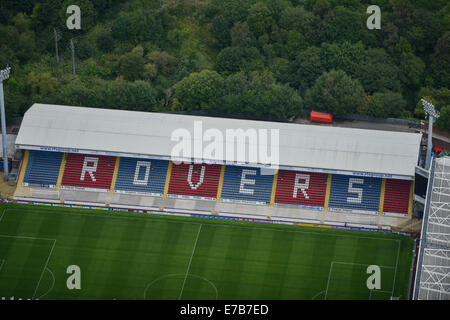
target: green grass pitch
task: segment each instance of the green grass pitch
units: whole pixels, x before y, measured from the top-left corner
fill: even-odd
[[[0,299],[116,299],[365,299],[388,299],[392,296],[407,299],[413,246],[412,239],[400,235],[366,232],[219,220],[66,208],[2,204],[0,208]],[[366,285],[368,265],[379,265],[381,272],[381,289],[369,290]],[[67,284],[69,265],[78,265],[81,271],[81,289],[68,290]]]

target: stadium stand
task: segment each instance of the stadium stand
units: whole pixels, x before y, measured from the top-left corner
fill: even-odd
[[[408,212],[409,201],[411,188],[411,181],[405,180],[390,179],[386,179],[385,195],[384,200],[383,213],[390,213],[407,214]]]
[[[205,164],[191,164],[182,163],[178,164],[173,164],[168,192],[168,197],[183,197],[216,200],[220,174],[221,165]]]
[[[163,195],[167,171],[169,161],[164,160],[148,159],[144,159],[125,157],[120,157],[119,168],[115,188],[115,192],[120,193],[128,193],[147,194],[159,196]]]
[[[29,153],[28,164],[26,169],[25,176],[23,182],[23,186],[38,186],[55,187],[57,182],[59,172],[62,158],[63,154],[59,152],[51,152],[30,150]]]
[[[272,190],[273,174],[261,174],[261,169],[252,167],[226,166],[225,170],[222,193],[221,200],[222,201],[263,204],[269,204]]]
[[[16,140],[16,148],[30,152],[23,162],[14,199],[44,201],[51,198],[45,194],[45,188],[57,186],[58,196],[50,199],[67,203],[142,207],[162,210],[169,207],[171,211],[213,214],[234,214],[254,218],[275,217],[292,221],[341,225],[370,221],[363,215],[371,212],[370,223],[377,228],[402,224],[397,218],[411,217],[412,200],[411,189],[418,157],[421,135],[417,134],[253,121],[152,113],[35,104],[26,113]],[[260,162],[251,162],[231,164],[227,159],[182,159],[185,163],[177,164],[170,161],[174,143],[171,139],[171,132],[180,128],[192,129],[193,122],[202,120],[204,130],[211,128],[224,132],[229,129],[247,128],[279,130],[279,170],[267,169]]]
[[[327,181],[327,174],[306,172],[286,170],[280,170],[277,179],[277,186],[275,198],[275,204],[287,204],[296,205],[300,207],[312,209],[323,209],[324,205]]]
[[[116,160],[116,157],[108,156],[68,153],[61,185],[62,188],[68,188],[99,189],[109,191],[110,188]]]
[[[335,174],[332,177],[330,198],[329,205],[329,209],[339,211],[353,210],[354,212],[378,213],[379,209],[380,194],[381,188],[381,179],[369,177],[358,177]]]

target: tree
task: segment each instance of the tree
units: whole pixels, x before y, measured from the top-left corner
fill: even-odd
[[[305,102],[308,109],[313,109],[321,111],[330,112],[337,116],[342,116],[355,113],[359,105],[361,104],[364,91],[358,80],[354,80],[343,71],[341,70],[332,70],[329,72],[324,72],[315,82],[312,88],[308,90],[305,96]]]
[[[432,64],[431,66],[432,70],[431,74],[434,81],[433,80],[435,87],[442,87],[447,86],[450,82],[450,30],[441,36],[437,42],[434,51],[432,58]]]
[[[326,70],[341,69],[349,75],[356,78],[360,75],[359,68],[360,64],[364,62],[366,58],[366,51],[361,41],[356,43],[352,43],[349,41],[345,41],[341,43],[323,43],[321,49],[322,50],[321,55]]]
[[[448,105],[446,106],[441,108],[440,115],[435,124],[438,128],[449,131],[450,129],[450,105]]]
[[[217,63],[216,61],[218,71],[236,72],[240,70],[244,57],[243,56],[243,49],[238,47],[227,47],[220,52],[217,56]]]
[[[223,94],[224,80],[221,75],[214,71],[208,70],[204,70],[198,73],[192,73],[187,77],[183,79],[174,85],[174,98],[177,98],[184,108],[184,110],[192,111],[193,110],[203,110],[216,111],[220,106],[220,101]]]
[[[247,22],[249,26],[251,32],[257,37],[258,37],[269,31],[269,29],[273,22],[273,20],[271,12],[267,6],[260,1],[252,6],[249,10],[249,14],[247,18]]]
[[[255,71],[248,74],[241,72],[231,75],[225,80],[225,94],[223,98],[224,113],[238,114],[253,117],[278,120],[279,119],[287,119],[291,117],[301,115],[303,108],[303,103],[302,99],[295,90],[286,85],[277,84],[271,72],[267,71]]]
[[[371,116],[380,118],[397,117],[401,114],[403,110],[406,105],[406,102],[400,94],[396,92],[388,92],[384,93],[375,93],[372,97],[371,101],[369,104],[368,112],[367,114]]]
[[[217,42],[216,42],[218,47],[221,48],[227,47],[230,43],[231,38],[230,37],[230,24],[228,20],[222,15],[217,15],[213,18],[212,23],[212,33],[215,38],[216,38]]]
[[[154,50],[147,55],[147,59],[157,67],[158,72],[164,75],[167,75],[172,73],[175,72],[177,64],[177,59],[171,55],[164,51],[162,51]]]
[[[371,48],[366,51],[364,60],[357,65],[357,71],[355,75],[364,87],[365,91],[371,94],[376,92],[391,91],[400,91],[399,70],[394,62],[384,49],[375,49]]]
[[[143,56],[143,50],[142,46],[137,46],[130,52],[122,56],[119,61],[119,69],[121,73],[126,80],[133,81],[142,78],[144,70],[145,60]]]
[[[425,69],[425,64],[420,58],[416,56],[412,53],[408,53],[401,56],[399,63],[399,77],[400,81],[407,86],[413,86],[418,87],[422,81]]]
[[[106,53],[111,52],[114,48],[115,46],[114,39],[112,36],[110,31],[105,28],[102,28],[98,33],[95,41],[96,41],[97,48]]]
[[[285,46],[286,50],[292,58],[293,57],[294,57],[303,50],[307,48],[307,44],[304,37],[301,33],[297,31],[291,30],[288,34],[288,38]]]
[[[316,16],[312,12],[305,10],[305,8],[301,6],[296,7],[289,7],[285,9],[282,13],[283,18],[279,20],[278,25],[282,28],[288,30],[294,30],[299,32],[304,35],[306,39],[309,44],[314,44],[319,42],[319,34],[320,30],[319,26],[320,22],[320,17]]]
[[[58,81],[52,76],[50,72],[46,72],[41,74],[37,74],[32,72],[28,75],[27,84],[30,86],[32,95],[37,96],[46,96],[50,94],[55,91],[58,86]]]
[[[297,55],[296,59],[292,62],[290,76],[290,84],[294,87],[299,89],[303,93],[307,89],[311,87],[316,79],[326,70],[321,57],[321,50],[316,47],[309,47]]]
[[[247,47],[251,46],[251,45],[254,40],[254,38],[251,33],[248,25],[245,21],[243,22],[237,22],[232,28],[230,32],[231,36],[231,40],[232,46],[239,47]]]
[[[332,19],[330,23],[326,25],[321,34],[320,38],[322,42],[345,41],[356,42],[360,41],[363,37],[363,33],[367,29],[365,23],[365,17],[360,13],[340,6],[333,9],[333,15]]]

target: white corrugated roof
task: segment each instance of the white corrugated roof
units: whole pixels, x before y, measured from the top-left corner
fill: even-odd
[[[421,134],[323,126],[245,120],[145,112],[38,104],[34,104],[25,114],[16,142],[18,148],[26,148],[27,146],[101,151],[117,153],[168,157],[177,142],[171,140],[171,134],[176,129],[183,128],[194,134],[194,121],[202,121],[203,132],[211,128],[216,128],[225,135],[225,129],[279,129],[279,166],[365,172],[390,175],[414,176],[415,168],[418,158]],[[203,142],[204,147],[210,142]],[[270,131],[268,137],[270,143]]]

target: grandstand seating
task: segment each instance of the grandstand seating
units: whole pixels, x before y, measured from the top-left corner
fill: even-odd
[[[386,183],[385,192],[383,212],[389,213],[393,213],[408,214],[408,210],[410,193],[411,181],[405,180],[390,179],[386,179]]]
[[[62,187],[72,187],[90,189],[98,189],[109,190],[115,166],[116,158],[111,156],[92,155],[68,153],[67,156],[65,168],[62,180]]]
[[[287,170],[279,170],[277,182],[277,187],[275,197],[275,204],[289,204],[312,209],[323,209],[324,205],[327,180],[327,174],[295,171]]]
[[[270,203],[273,179],[273,174],[261,174],[261,169],[249,167],[231,166],[226,166],[224,177],[221,201],[242,202],[265,204]]]
[[[168,192],[168,197],[188,197],[206,199],[216,199],[220,175],[221,166],[213,164],[188,164],[182,163],[180,164],[173,164]]]
[[[30,150],[29,155],[28,162],[23,182],[23,186],[40,186],[55,187],[57,182],[60,167],[63,154],[59,152],[55,152],[41,151]]]
[[[329,210],[337,211],[344,210],[378,213],[379,209],[382,179],[369,177],[332,174],[330,197],[328,205]],[[275,205],[293,205],[298,207],[322,210],[324,208],[328,174],[286,170],[279,170],[274,201]],[[157,196],[163,196],[169,161],[163,160],[124,157],[120,160],[114,192],[146,194]],[[274,174],[261,174],[261,169],[257,168],[236,166],[225,166],[221,201],[266,204],[270,204]],[[116,157],[68,153],[66,158],[61,187],[110,190],[116,161]],[[210,164],[173,164],[168,189],[168,197],[183,197],[216,200],[221,166]],[[30,150],[23,182],[23,186],[39,186],[56,187],[63,154],[59,152],[37,151]],[[386,179],[383,213],[408,214],[411,180]]]
[[[349,176],[337,174],[333,174],[332,177],[329,205],[329,210],[346,210],[358,212],[365,212],[378,213],[382,179],[369,177],[357,176]]]
[[[115,188],[115,192],[123,192],[144,193],[154,195],[163,195],[167,171],[168,165],[168,160],[144,159],[121,157],[120,160],[118,173]]]

